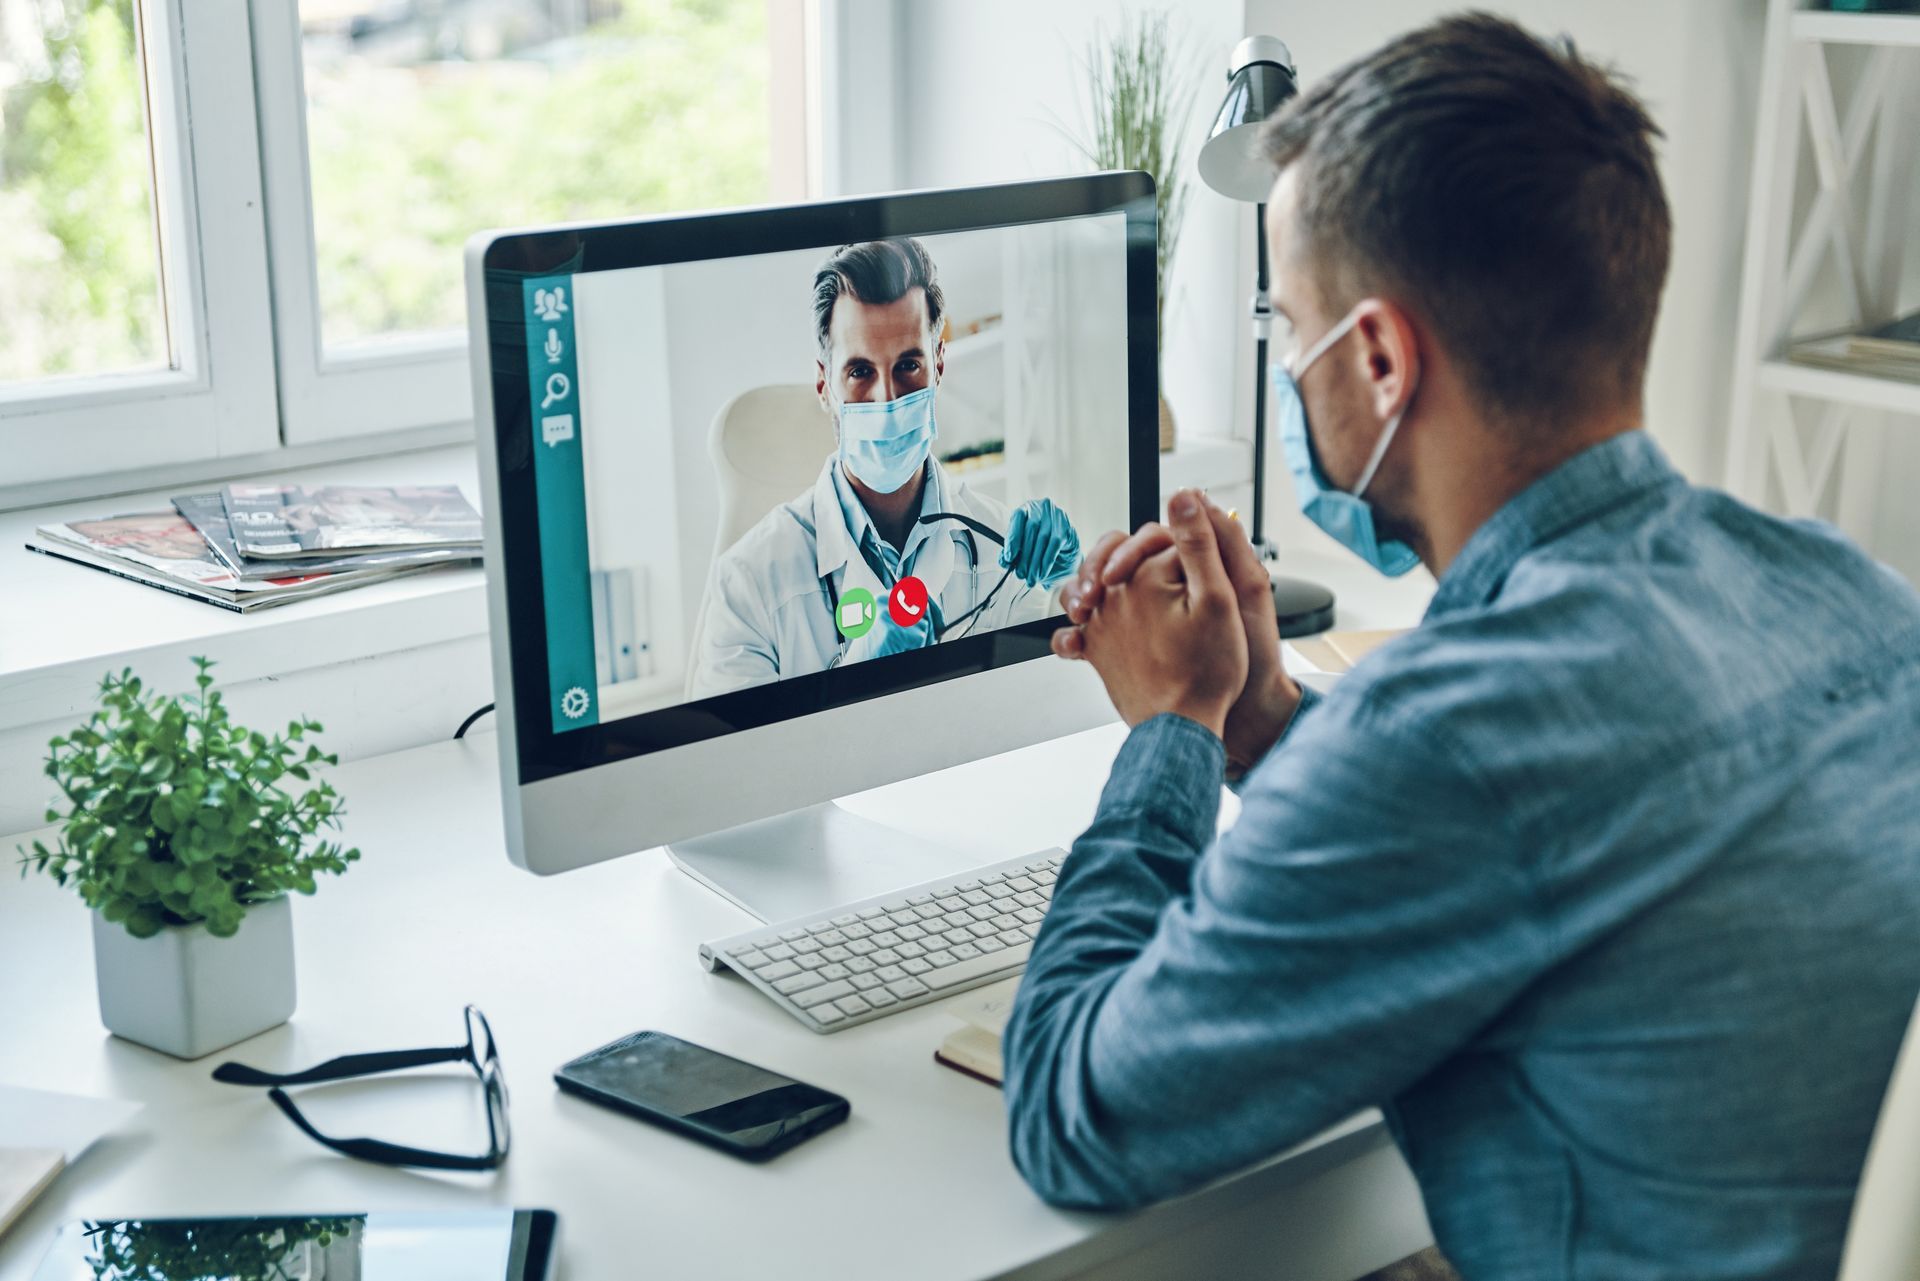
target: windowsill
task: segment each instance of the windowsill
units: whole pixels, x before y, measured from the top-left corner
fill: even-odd
[[[7,602],[0,626],[0,730],[73,716],[90,706],[102,674],[130,665],[166,688],[190,675],[189,656],[213,658],[223,684],[269,677],[475,635],[487,631],[484,577],[479,567],[442,570],[241,615],[23,549],[37,524],[167,508],[172,494],[194,492],[204,486],[184,484],[158,490],[0,514],[0,600]],[[455,484],[479,506],[476,454],[468,444],[355,461],[274,471],[259,478],[280,483]]]
[[[486,633],[487,619],[483,571],[477,568],[438,571],[242,616],[96,570],[24,551],[35,525],[168,507],[171,496],[201,487],[187,483],[159,490],[0,513],[0,599],[7,603],[0,631],[0,730],[74,716],[90,705],[104,672],[132,665],[163,687],[186,678],[190,656],[203,655],[217,662],[223,684],[267,678]],[[456,445],[348,462],[278,470],[259,478],[291,483],[455,483],[478,506],[477,460],[471,445]],[[1189,486],[1219,488],[1250,482],[1251,445],[1243,440],[1188,436],[1161,458],[1162,493]]]

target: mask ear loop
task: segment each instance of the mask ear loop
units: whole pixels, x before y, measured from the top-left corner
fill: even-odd
[[[1355,488],[1348,492],[1356,500],[1363,495],[1384,459],[1411,402],[1413,391],[1417,391],[1417,380],[1415,386],[1409,393],[1406,403],[1390,422],[1377,442]],[[1298,389],[1298,382],[1308,368],[1336,342],[1358,323],[1357,306],[1308,350],[1297,369],[1288,369],[1288,374]]]

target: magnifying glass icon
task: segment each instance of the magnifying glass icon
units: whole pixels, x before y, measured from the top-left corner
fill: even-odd
[[[549,375],[545,385],[545,396],[541,403],[541,409],[545,410],[558,400],[563,400],[570,394],[571,388],[570,380],[565,373],[555,372]]]

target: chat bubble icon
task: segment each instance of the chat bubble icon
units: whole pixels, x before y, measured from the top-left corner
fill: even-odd
[[[573,414],[556,414],[544,416],[541,421],[542,439],[550,447],[557,447],[560,443],[573,440],[576,433]]]

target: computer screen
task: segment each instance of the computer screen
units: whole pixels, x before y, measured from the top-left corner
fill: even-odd
[[[1143,518],[1134,416],[1154,403],[1150,362],[1141,378],[1142,305],[1151,306],[1151,198],[1131,176],[1109,176],[1070,199],[958,201],[950,194],[857,203],[866,216],[722,215],[599,239],[593,230],[493,242],[486,275],[496,419],[518,644],[538,641],[540,681],[516,682],[521,730],[552,744],[551,768],[654,750],[1041,655],[1061,613],[1056,592],[1095,537]]]

